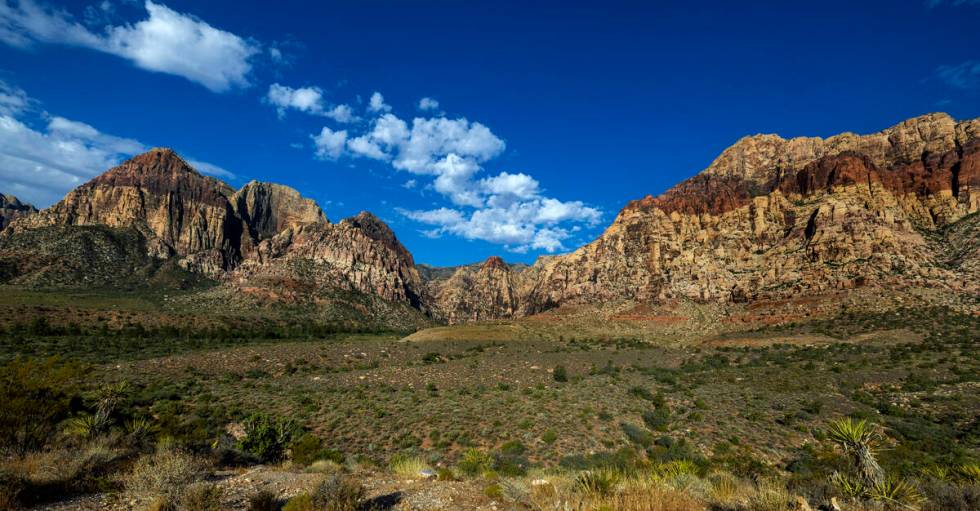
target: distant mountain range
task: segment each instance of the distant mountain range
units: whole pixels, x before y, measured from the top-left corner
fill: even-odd
[[[598,239],[567,255],[541,257],[534,265],[509,265],[496,256],[478,264],[446,269],[417,265],[389,227],[368,212],[332,224],[314,202],[286,186],[252,181],[238,191],[216,179],[201,175],[170,149],[155,149],[137,156],[76,189],[52,207],[39,212],[9,196],[0,197],[0,282],[32,287],[193,287],[198,280],[216,283],[201,289],[202,303],[237,303],[242,307],[305,306],[371,317],[397,318],[401,324],[517,318],[564,306],[626,301],[640,304],[679,300],[722,304],[783,299],[867,286],[888,289],[920,287],[967,297],[980,295],[980,119],[958,122],[943,113],[912,118],[877,134],[785,139],[772,135],[747,136],[723,152],[707,169],[660,195],[630,202]]]

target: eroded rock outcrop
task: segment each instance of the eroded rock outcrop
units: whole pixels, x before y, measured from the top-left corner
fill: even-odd
[[[62,201],[35,216],[17,219],[3,234],[7,242],[0,241],[0,251],[12,258],[30,248],[13,238],[26,239],[32,233],[45,228],[97,226],[120,230],[132,230],[144,239],[139,243],[152,259],[177,261],[179,266],[208,276],[238,290],[255,290],[285,301],[314,301],[325,292],[345,291],[363,293],[424,310],[421,280],[410,253],[383,222],[366,212],[332,225],[315,202],[284,186],[253,181],[236,191],[219,180],[202,175],[170,149],[154,149],[129,160],[70,192]],[[128,270],[134,265],[114,265]],[[47,264],[56,264],[49,254]],[[89,235],[70,239],[92,239]]]
[[[21,202],[17,197],[10,195],[0,193],[0,232],[15,219],[32,215],[37,213],[37,209],[32,205]]]
[[[598,239],[567,255],[543,258],[517,278],[480,281],[467,274],[458,275],[459,293],[444,283],[437,297],[442,313],[449,318],[471,317],[476,309],[480,318],[529,315],[565,304],[585,304],[619,300],[654,302],[680,298],[701,301],[727,302],[791,296],[866,285],[929,285],[966,293],[980,292],[980,281],[961,274],[978,256],[959,257],[960,267],[951,266],[942,243],[931,242],[923,233],[940,232],[980,208],[980,119],[958,123],[945,114],[932,114],[912,119],[873,135],[844,134],[833,137],[784,139],[774,135],[747,136],[722,153],[707,169],[658,196],[630,202]],[[509,297],[513,312],[484,308],[489,291]],[[512,286],[505,292],[495,291],[502,281]],[[973,239],[957,230],[960,239]]]

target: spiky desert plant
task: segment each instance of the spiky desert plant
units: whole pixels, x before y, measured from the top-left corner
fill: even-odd
[[[81,415],[71,418],[66,422],[65,431],[69,435],[87,439],[94,438],[106,426],[99,415]]]
[[[980,484],[980,464],[974,463],[966,464],[960,466],[957,471],[959,477],[968,482],[974,484]]]
[[[602,497],[607,496],[613,493],[622,476],[619,472],[612,469],[602,468],[580,473],[576,479],[576,486],[579,491],[587,496],[596,497]]]
[[[836,471],[830,477],[831,483],[839,492],[843,497],[854,500],[861,498],[866,494],[866,487],[861,481]]]
[[[850,418],[842,418],[830,423],[828,435],[846,454],[850,456],[857,472],[868,486],[884,482],[884,473],[875,456],[875,450],[881,441],[882,435],[879,427],[864,420],[854,420]]]
[[[870,499],[892,507],[913,510],[917,509],[926,500],[916,487],[907,481],[900,479],[887,478],[882,481],[868,487],[866,494]]]

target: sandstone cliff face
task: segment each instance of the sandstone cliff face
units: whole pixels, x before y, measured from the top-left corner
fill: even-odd
[[[220,181],[199,174],[170,149],[154,149],[128,161],[70,192],[61,202],[36,215],[16,220],[0,242],[0,253],[9,247],[21,255],[26,248],[17,239],[27,239],[31,233],[47,227],[95,226],[133,230],[144,237],[147,256],[159,260],[176,260],[181,267],[207,275],[239,290],[252,289],[289,301],[324,290],[342,290],[363,293],[424,309],[421,281],[412,257],[386,225],[368,212],[332,225],[316,203],[285,186],[252,181],[237,191]]]
[[[390,228],[370,213],[364,212],[335,224],[323,222],[307,223],[288,228],[258,245],[255,256],[244,261],[230,276],[231,281],[244,288],[260,285],[266,287],[271,283],[299,285],[314,291],[324,287],[339,288],[378,296],[385,300],[406,303],[419,309],[424,309],[421,279],[410,254],[399,242]]]
[[[13,220],[37,213],[37,209],[32,205],[23,203],[15,196],[0,193],[0,231],[4,230]]]
[[[433,302],[436,308],[435,314],[451,323],[458,323],[491,319],[509,319],[517,316],[520,305],[517,294],[520,288],[520,272],[514,270],[499,257],[493,256],[481,264],[460,267],[447,278],[431,282],[429,287]]]
[[[318,205],[313,200],[302,197],[296,190],[277,184],[251,181],[230,198],[237,214],[247,225],[252,238],[259,241],[270,238],[289,228],[294,228],[307,223],[326,223],[327,219]]]
[[[13,223],[12,230],[18,230],[57,225],[102,225],[118,228],[135,228],[147,238],[152,255],[161,258],[179,257],[183,266],[211,275],[216,275],[239,260],[243,228],[229,201],[234,191],[224,183],[198,173],[170,149],[154,149],[129,160],[70,192],[63,200],[35,216]]]
[[[980,208],[980,119],[958,123],[945,114],[932,114],[903,122],[880,133],[863,136],[844,134],[826,139],[812,138],[783,139],[772,134],[744,138],[720,155],[705,171],[658,196],[631,202],[597,240],[565,256],[544,258],[516,278],[477,280],[463,273],[454,279],[465,292],[454,292],[444,285],[436,297],[442,315],[451,319],[471,317],[506,317],[532,314],[564,304],[585,304],[613,300],[660,301],[676,298],[723,302],[791,296],[866,285],[933,285],[967,293],[980,292],[980,281],[961,275],[978,257],[965,257],[959,267],[944,263],[943,243],[930,242],[924,234],[939,232]],[[487,293],[511,297],[504,309],[486,310]],[[510,285],[506,292],[495,292],[500,285]]]

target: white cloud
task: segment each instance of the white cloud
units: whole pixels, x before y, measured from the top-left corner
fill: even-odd
[[[324,94],[321,88],[313,86],[308,87],[292,88],[274,82],[270,87],[264,99],[265,102],[276,107],[277,112],[280,118],[284,117],[287,110],[292,109],[309,114],[330,118],[339,123],[350,123],[359,120],[354,114],[352,108],[345,104],[338,104],[329,109],[325,108]]]
[[[103,133],[91,125],[59,116],[50,116],[45,119],[43,128],[37,129],[18,117],[16,111],[0,112],[0,185],[2,193],[11,193],[42,208],[61,199],[65,193],[114,166],[128,157],[146,150],[148,146],[136,140]],[[201,172],[233,179],[234,174],[213,164],[193,160],[189,162]],[[37,102],[24,94],[27,104]]]
[[[387,112],[391,110],[391,106],[385,103],[383,95],[378,92],[374,92],[370,98],[368,107],[368,111],[377,113],[380,112]]]
[[[8,84],[0,79],[0,115],[15,115],[19,114],[25,110],[30,106],[31,101],[26,92],[19,88]]]
[[[406,217],[431,227],[421,232],[428,237],[451,235],[503,245],[506,249],[517,252],[536,250],[554,252],[565,248],[564,243],[581,231],[581,224],[595,226],[601,217],[600,211],[579,201],[564,201],[544,196],[538,181],[528,174],[504,172],[480,179],[484,164],[503,153],[507,145],[485,125],[462,118],[416,117],[409,123],[390,112],[381,95],[375,92],[368,109],[378,114],[365,133],[348,136],[346,131],[336,132],[326,128],[315,137],[318,158],[336,159],[344,155],[367,158],[389,163],[394,169],[433,179],[428,186],[450,202],[452,206],[426,210],[398,210]],[[404,184],[405,189],[418,186],[418,181],[413,178]]]
[[[456,209],[441,208],[433,210],[400,210],[402,214],[411,219],[435,227],[427,233],[435,236],[450,234],[473,240],[480,240],[503,245],[507,250],[522,253],[532,250],[543,250],[549,253],[565,249],[563,242],[571,237],[569,230],[559,226],[557,221],[541,221],[549,216],[542,213],[554,199],[537,198],[528,201],[511,203],[508,207],[488,207],[475,210],[468,214]],[[600,211],[577,202],[567,203],[566,210],[576,212],[562,221],[573,221],[594,225],[601,217]]]
[[[293,109],[312,114],[321,114],[323,111],[323,95],[322,90],[317,87],[309,87],[293,88],[276,83],[271,85],[265,99],[271,105],[275,106],[280,117],[284,116],[287,109]]]
[[[191,159],[186,162],[200,173],[224,179],[233,179],[237,176],[230,171],[216,165],[206,162]]]
[[[485,189],[490,193],[497,195],[508,195],[520,198],[529,198],[538,194],[539,182],[532,177],[523,173],[513,174],[502,172],[497,176],[482,180],[481,185]]]
[[[350,106],[345,104],[335,105],[331,110],[324,113],[325,116],[330,118],[339,123],[350,123],[358,120]]]
[[[418,109],[424,111],[438,110],[440,105],[438,101],[432,98],[428,97],[424,97],[419,101],[418,105]]]
[[[234,34],[217,28],[190,15],[177,12],[161,4],[146,1],[147,19],[131,24],[107,27],[104,34],[97,34],[78,23],[66,12],[38,4],[33,0],[20,0],[15,6],[7,2],[0,3],[0,40],[17,47],[28,47],[38,42],[79,46],[115,55],[128,60],[143,69],[180,76],[200,84],[215,92],[223,92],[236,87],[248,87],[248,76],[252,69],[251,59],[261,51],[259,45]]]
[[[320,134],[312,136],[316,150],[316,154],[319,159],[329,159],[334,160],[340,157],[343,153],[348,135],[346,130],[334,131],[327,127],[323,127]]]

